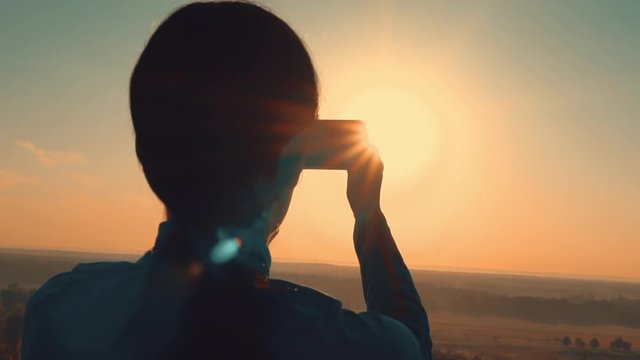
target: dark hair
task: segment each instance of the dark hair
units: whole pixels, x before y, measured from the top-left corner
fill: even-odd
[[[293,136],[311,124],[317,115],[318,95],[316,76],[310,57],[300,39],[286,23],[271,13],[254,4],[238,2],[190,3],[171,14],[154,32],[135,66],[130,83],[130,106],[136,137],[136,152],[150,186],[177,221],[186,225],[225,225],[241,223],[251,219],[260,209],[260,205],[250,192],[250,185],[259,177],[274,178],[278,158],[284,144]]]
[[[165,323],[158,320],[167,308],[171,309],[170,279],[198,264],[186,236],[186,228],[194,226],[210,229],[223,225],[242,225],[253,219],[269,203],[251,190],[257,178],[274,179],[283,146],[294,136],[312,124],[317,117],[318,95],[316,75],[309,55],[300,39],[286,23],[271,13],[253,4],[238,2],[190,3],[171,14],[152,35],[133,71],[130,86],[130,106],[136,137],[136,151],[149,184],[179,226],[165,250],[154,257],[138,307],[120,340],[139,358],[183,359],[208,353],[211,358],[267,358],[271,356],[264,339],[266,324],[276,322],[278,305],[256,289],[249,273],[232,262],[224,268],[225,277],[214,276],[205,269],[190,285],[191,301],[183,308],[182,321],[170,353],[151,355],[159,344],[154,335]]]

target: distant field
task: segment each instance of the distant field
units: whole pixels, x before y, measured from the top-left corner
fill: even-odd
[[[585,298],[597,300],[609,300],[621,297],[628,299],[640,299],[640,281],[615,281],[596,279],[578,279],[554,277],[476,273],[463,272],[426,270],[411,269],[411,272],[415,282],[428,284],[439,287],[460,288],[485,292],[498,295],[515,296],[529,296],[545,298]],[[277,263],[273,265],[272,271],[277,277],[281,274],[289,276],[293,275],[306,276],[315,274],[360,279],[359,268],[321,264]]]
[[[481,274],[438,271],[411,270],[422,299],[429,312],[435,344],[440,351],[451,352],[449,357],[441,355],[441,359],[472,359],[477,355],[479,359],[557,359],[640,359],[640,352],[614,353],[608,350],[608,343],[618,335],[640,348],[640,283],[594,280],[550,278],[530,276]],[[16,282],[28,287],[36,287],[55,274],[72,269],[77,263],[101,261],[135,261],[140,256],[42,251],[0,250],[0,287]],[[272,268],[272,278],[282,278],[318,289],[341,300],[345,307],[358,311],[365,308],[358,268],[318,264],[275,263]],[[587,342],[594,337],[599,339],[602,348],[596,350],[579,350],[575,346],[565,347],[560,343],[563,336],[580,337]]]
[[[441,312],[431,314],[431,323],[434,342],[438,348],[453,351],[470,359],[477,355],[483,360],[491,359],[502,360],[510,359],[517,360],[570,360],[640,359],[640,352],[634,351],[630,353],[615,353],[608,350],[608,345],[615,337],[620,336],[640,348],[640,330],[617,326],[587,326],[549,325],[492,317],[473,317]],[[588,343],[592,338],[597,338],[602,346],[598,350],[593,350],[588,347],[584,350],[579,350],[575,346],[565,347],[561,344],[561,339],[567,335],[574,339],[579,336]]]
[[[129,255],[123,255],[56,251],[25,250],[9,249],[0,249],[0,286],[16,282],[28,287],[38,287],[53,275],[70,270],[79,263],[87,262],[106,261],[135,261],[137,257]]]

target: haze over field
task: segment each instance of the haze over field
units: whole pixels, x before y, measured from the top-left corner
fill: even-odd
[[[413,269],[412,276],[423,301],[430,312],[449,312],[474,316],[494,316],[550,324],[596,325],[619,325],[640,329],[640,282],[617,282],[613,281],[557,278],[417,270]],[[57,251],[12,250],[0,249],[0,287],[17,282],[28,288],[38,287],[55,274],[72,270],[77,264],[106,261],[137,261],[137,256]],[[342,301],[345,307],[358,311],[365,311],[359,271],[357,268],[324,264],[281,263],[277,262],[272,265],[271,277],[285,279],[326,292]]]
[[[335,1],[259,0],[292,25],[308,45],[320,77],[322,118],[360,117],[367,121],[373,138],[380,146],[387,172],[383,192],[383,207],[407,264],[415,268],[461,268],[523,273],[545,273],[640,279],[640,75],[640,1],[550,1],[401,1],[379,0]],[[114,1],[4,1],[0,7],[0,247],[142,253],[152,245],[164,211],[147,186],[136,161],[128,107],[128,80],[134,63],[156,24],[183,1],[166,0]],[[296,192],[289,216],[271,249],[275,260],[353,264],[357,263],[352,247],[352,218],[345,197],[345,173],[306,171]]]

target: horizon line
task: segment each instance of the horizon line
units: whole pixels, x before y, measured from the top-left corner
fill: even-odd
[[[521,277],[530,277],[572,280],[592,280],[640,284],[640,278],[620,276],[588,275],[573,274],[569,273],[535,272],[520,271],[500,269],[485,269],[450,266],[418,265],[406,264],[410,270],[471,274],[482,275],[499,275]],[[146,251],[139,253],[116,251],[111,251],[91,250],[72,248],[55,248],[0,246],[0,252],[35,252],[39,251],[57,253],[93,255],[136,256],[142,256]],[[319,260],[306,260],[286,258],[274,258],[274,263],[320,265],[359,268],[357,263],[341,261],[331,262]]]

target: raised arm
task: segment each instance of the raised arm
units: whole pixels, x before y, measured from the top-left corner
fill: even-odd
[[[366,158],[348,172],[347,196],[356,220],[354,232],[354,245],[360,266],[364,295],[368,311],[373,311],[395,319],[402,323],[415,335],[424,359],[431,360],[432,343],[427,315],[410,274],[397,247],[380,207],[380,193],[382,181],[383,166],[377,153],[372,151],[366,154]]]

